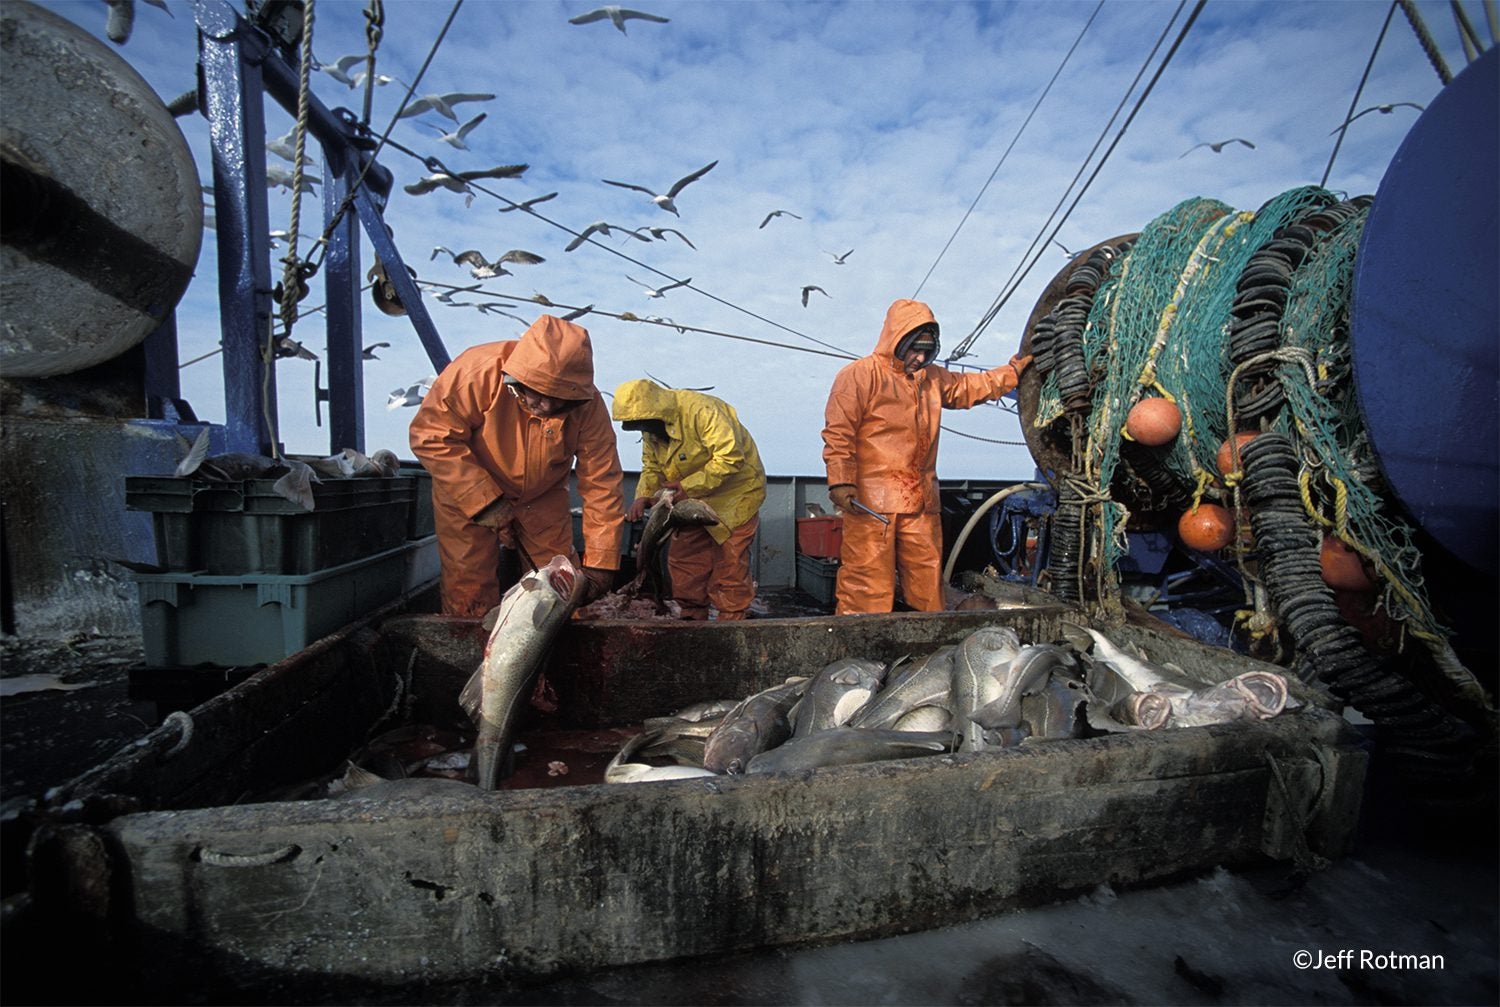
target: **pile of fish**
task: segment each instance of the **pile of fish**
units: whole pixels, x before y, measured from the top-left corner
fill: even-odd
[[[628,584],[579,610],[577,616],[583,620],[632,618],[647,619],[675,619],[681,616],[680,606],[669,599],[660,571],[660,555],[673,534],[680,528],[719,524],[721,519],[705,501],[680,496],[676,491],[662,489],[653,499],[635,554],[636,575]],[[643,588],[649,588],[650,600],[642,596]]]
[[[807,676],[796,676],[744,699],[706,702],[645,722],[643,732],[628,741],[606,769],[607,783],[810,769],[951,752],[1008,749],[1027,743],[1137,730],[1153,730],[1273,717],[1296,703],[1280,673],[1255,670],[1206,687],[1172,665],[1156,664],[1117,645],[1096,629],[1068,625],[1065,632],[1068,643],[1023,644],[1013,629],[997,627],[980,628],[957,645],[941,647],[917,660],[880,661],[843,657]]]
[[[174,472],[175,477],[195,476],[209,482],[237,482],[253,479],[276,479],[272,491],[310,511],[316,507],[312,484],[331,478],[392,477],[399,475],[399,460],[393,451],[380,449],[368,456],[350,447],[326,458],[275,458],[245,453],[231,453],[209,456],[210,428],[205,426],[193,444],[189,446]]]

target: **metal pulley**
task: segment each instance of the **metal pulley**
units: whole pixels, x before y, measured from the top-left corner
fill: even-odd
[[[154,91],[116,52],[71,22],[24,0],[9,0],[0,10],[0,79],[5,80],[6,98],[0,152],[0,371],[8,377],[43,377],[64,374],[107,361],[140,342],[171,314],[193,274],[202,242],[203,210],[197,170],[181,131]]]

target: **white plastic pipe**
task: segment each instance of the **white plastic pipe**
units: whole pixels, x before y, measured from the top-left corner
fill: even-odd
[[[998,491],[983,502],[970,517],[956,539],[944,567],[942,578],[945,585],[949,582],[958,556],[971,531],[983,516],[994,506],[1015,492],[1025,489],[1047,489],[1049,485],[1039,482],[1028,482],[1013,485]]]

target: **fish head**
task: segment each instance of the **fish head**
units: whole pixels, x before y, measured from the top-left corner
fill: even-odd
[[[536,572],[538,581],[544,583],[564,601],[575,601],[581,598],[583,579],[577,566],[567,556],[557,555]]]
[[[1019,638],[1012,629],[1001,627],[984,627],[972,633],[960,644],[958,653],[961,659],[973,668],[992,671],[1014,660],[1022,650]]]

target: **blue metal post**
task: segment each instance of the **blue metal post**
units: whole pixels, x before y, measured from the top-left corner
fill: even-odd
[[[357,218],[346,211],[329,230],[323,265],[326,299],[329,414],[329,447],[331,455],[346,447],[365,452],[361,308],[359,296],[361,276]],[[324,220],[326,230],[358,177],[358,168],[339,146],[325,146]]]
[[[199,0],[195,7],[203,78],[202,107],[209,121],[213,161],[225,399],[227,451],[270,454],[277,402],[274,366],[267,364],[271,299],[268,247],[269,233],[265,170],[265,133],[260,60],[264,51],[263,36],[247,29],[234,11],[216,0]]]
[[[355,195],[355,207],[389,280],[395,287],[400,300],[427,353],[435,372],[440,373],[452,360],[436,330],[421,298],[421,292],[405,265],[383,221],[380,210],[367,190],[362,187]]]

